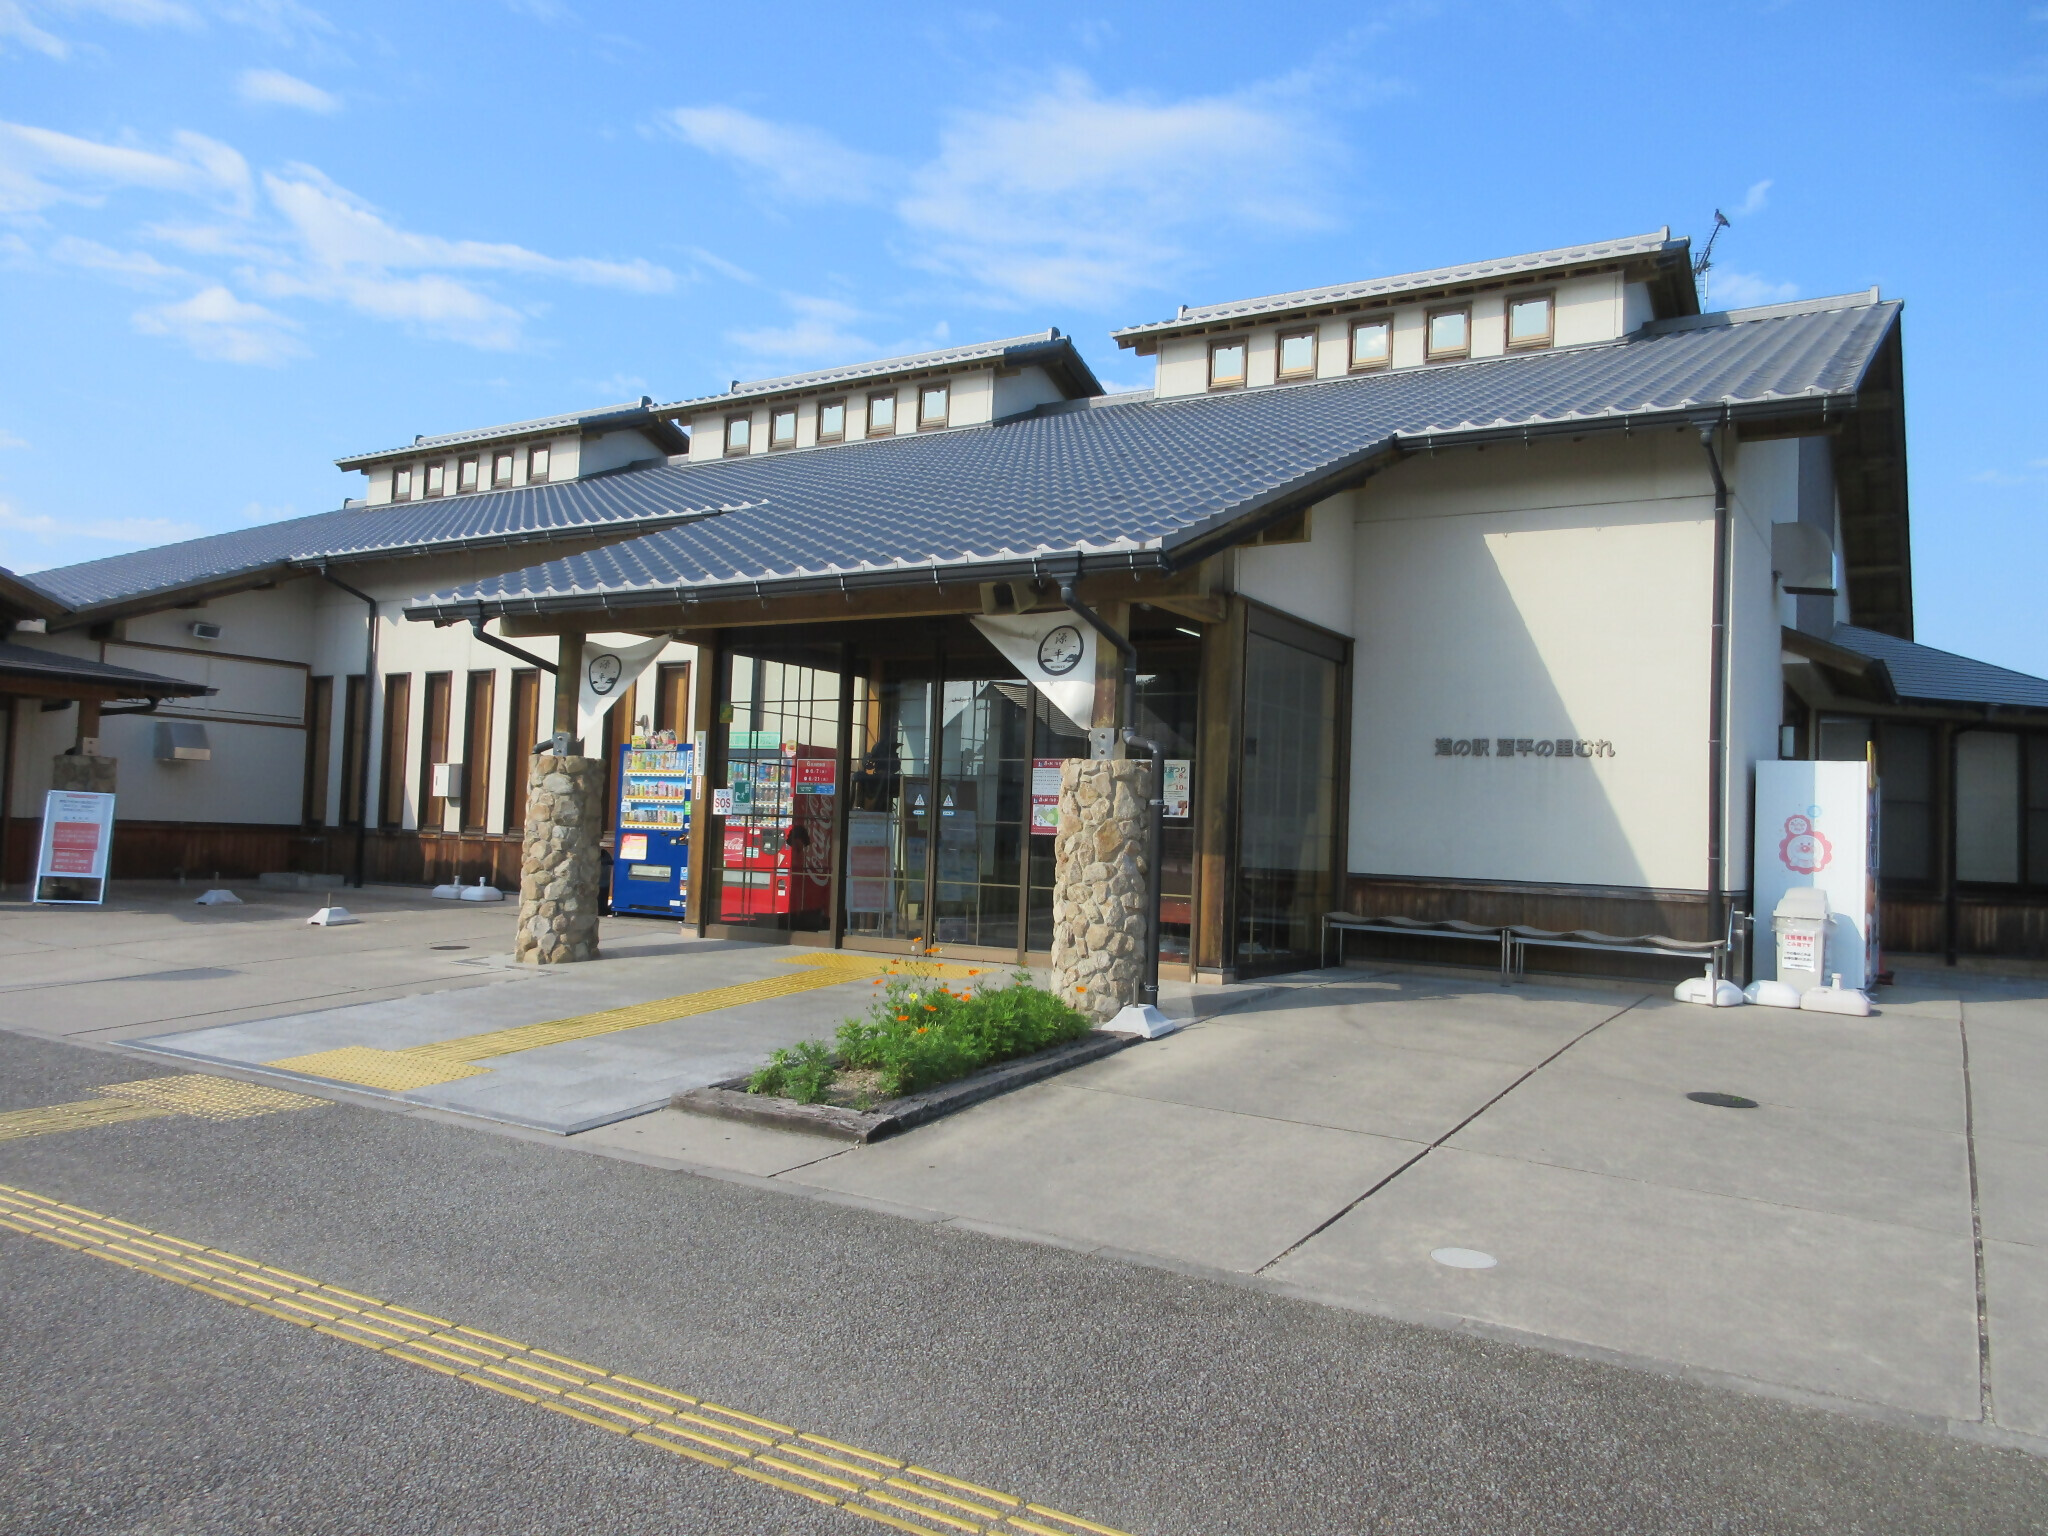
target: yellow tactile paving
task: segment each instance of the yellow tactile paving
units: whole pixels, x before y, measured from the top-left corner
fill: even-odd
[[[328,1101],[236,1079],[197,1074],[178,1074],[100,1086],[96,1093],[181,1114],[216,1120],[249,1118],[283,1111],[320,1106]]]
[[[146,1119],[182,1116],[224,1121],[324,1105],[327,1101],[245,1082],[199,1074],[176,1074],[101,1086],[93,1099],[0,1113],[0,1141]]]
[[[91,1099],[0,1113],[0,1140],[8,1140],[137,1120],[169,1116],[173,1111],[116,1099]]]
[[[529,1404],[916,1536],[965,1531],[973,1536],[1127,1536],[1124,1532],[1000,1491],[538,1348],[26,1191],[0,1185],[0,1225]]]
[[[396,1050],[355,1046],[275,1060],[265,1064],[287,1071],[399,1093],[484,1074],[491,1069],[470,1064],[496,1057],[633,1029],[875,977],[908,963],[900,958],[821,952],[785,957],[785,963],[805,968],[797,972],[556,1020],[524,1025]],[[919,974],[955,978],[978,974],[978,969],[928,960],[914,963]]]

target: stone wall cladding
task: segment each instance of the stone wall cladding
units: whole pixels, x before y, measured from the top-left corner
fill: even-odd
[[[1149,762],[1069,759],[1062,767],[1058,830],[1056,834],[1051,961],[1053,991],[1097,1023],[1107,1021],[1124,1006],[1138,1001],[1142,978],[1147,880],[1145,823],[1150,770]]]
[[[59,754],[53,758],[52,788],[63,791],[116,794],[117,774],[117,760],[110,757],[92,757],[70,754]]]
[[[598,959],[598,923],[601,904],[600,845],[605,774],[603,761],[592,758],[543,754],[531,757],[514,959],[523,963],[550,964]]]

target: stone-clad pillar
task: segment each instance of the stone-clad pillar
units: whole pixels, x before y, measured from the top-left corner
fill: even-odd
[[[548,964],[598,959],[598,923],[600,908],[602,806],[605,778],[603,761],[593,758],[540,754],[532,755],[522,856],[520,901],[514,959],[525,963]]]
[[[51,788],[62,791],[109,794],[116,793],[117,759],[66,753],[53,757]]]
[[[1150,762],[1072,759],[1063,763],[1055,851],[1051,985],[1056,994],[1096,1022],[1105,1022],[1126,1005],[1138,1002],[1144,967],[1146,871],[1146,816]]]

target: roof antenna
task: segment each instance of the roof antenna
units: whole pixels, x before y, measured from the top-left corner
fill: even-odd
[[[1731,226],[1731,221],[1717,208],[1714,214],[1714,223],[1707,243],[1693,263],[1693,275],[1699,291],[1702,310],[1706,309],[1707,280],[1712,264],[1713,247],[1721,230]]]

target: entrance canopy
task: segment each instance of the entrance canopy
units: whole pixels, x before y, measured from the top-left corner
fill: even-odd
[[[0,642],[0,697],[38,698],[47,700],[146,701],[150,709],[163,699],[210,696],[218,690],[208,685],[112,665],[9,642]]]

